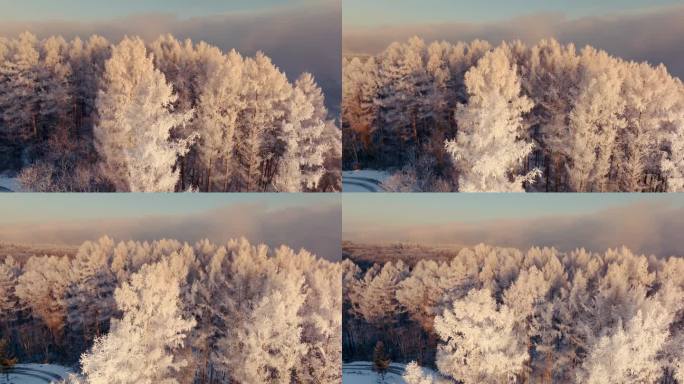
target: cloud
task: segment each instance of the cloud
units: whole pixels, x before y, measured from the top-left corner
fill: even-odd
[[[171,238],[192,243],[205,238],[215,242],[224,242],[229,239],[243,236],[255,243],[264,243],[273,247],[285,244],[294,249],[304,248],[322,257],[332,260],[338,260],[341,256],[341,209],[338,204],[322,204],[311,206],[271,210],[266,204],[242,203],[200,213],[173,215],[148,216],[135,218],[115,219],[56,221],[39,223],[29,222],[0,225],[0,241],[15,243],[27,243],[65,245],[75,245],[107,235],[119,240],[130,240],[147,241],[165,238]]]
[[[629,12],[604,16],[596,16],[571,19],[559,13],[540,13],[496,22],[478,23],[457,22],[345,29],[343,36],[343,49],[346,54],[371,54],[378,53],[393,41],[403,41],[414,35],[418,35],[426,40],[467,41],[482,39],[495,43],[505,40],[519,39],[529,44],[533,44],[543,38],[554,37],[565,43],[574,43],[579,46],[590,45],[626,59],[640,61],[647,61],[655,65],[664,63],[672,74],[684,79],[684,45],[681,40],[684,35],[684,4],[645,10],[640,12]]]
[[[594,251],[602,251],[624,245],[636,252],[664,257],[684,254],[684,207],[676,207],[664,202],[640,202],[602,210],[591,214],[560,215],[521,219],[490,220],[474,223],[453,222],[448,224],[415,226],[408,224],[392,226],[375,225],[359,230],[344,228],[343,239],[364,243],[403,242],[412,242],[424,244],[452,244],[462,246],[471,246],[481,243],[525,249],[534,246],[552,246],[565,251],[582,247]]]
[[[13,36],[28,30],[41,37],[59,34],[68,39],[78,36],[82,37],[97,33],[114,42],[127,35],[138,35],[149,41],[169,32],[180,39],[190,38],[194,41],[202,40],[226,50],[235,49],[245,55],[251,56],[261,49],[294,81],[304,70],[313,73],[326,94],[326,102],[331,110],[338,111],[341,97],[341,0],[301,1],[295,5],[275,7],[267,10],[253,11],[243,11],[205,17],[181,18],[173,14],[158,13],[140,14],[114,20],[93,22],[50,21],[2,22],[0,26],[0,35]]]

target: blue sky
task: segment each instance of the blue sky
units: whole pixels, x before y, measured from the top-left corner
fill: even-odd
[[[9,224],[21,222],[32,222],[41,223],[53,221],[91,219],[106,220],[124,218],[136,218],[163,215],[180,215],[199,214],[240,204],[257,204],[265,207],[269,210],[277,210],[294,207],[311,206],[337,202],[339,197],[334,194],[254,194],[248,193],[236,194],[125,194],[4,194],[0,200],[0,224]]]
[[[488,22],[536,13],[557,12],[575,18],[600,14],[623,12],[655,7],[681,4],[681,0],[651,0],[647,2],[640,0],[524,0],[491,0],[487,1],[461,0],[371,0],[343,0],[343,25],[368,27],[386,25],[412,23],[432,23],[456,21],[469,22]]]
[[[175,14],[182,18],[202,16],[240,11],[247,11],[264,10],[277,7],[304,3],[308,0],[154,0],[113,0],[109,1],[95,0],[0,0],[0,19],[9,20],[68,20],[89,21],[124,17],[132,14],[149,13],[170,13]]]

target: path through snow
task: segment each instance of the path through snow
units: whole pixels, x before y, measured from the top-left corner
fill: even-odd
[[[384,190],[382,183],[391,175],[388,173],[383,171],[371,170],[356,170],[354,171],[343,171],[342,176],[343,192],[383,192]]]
[[[72,372],[69,368],[57,365],[49,364],[18,364],[6,372],[0,373],[0,384],[52,384],[57,383],[66,378]]]
[[[378,384],[379,375],[372,370],[372,362],[358,361],[343,364],[343,373],[342,384]],[[393,362],[385,376],[384,384],[405,384],[402,375],[405,369],[405,365],[394,363]]]

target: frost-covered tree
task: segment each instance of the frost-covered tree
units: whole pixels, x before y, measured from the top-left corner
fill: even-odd
[[[447,152],[451,154],[461,173],[459,177],[459,191],[523,191],[523,183],[531,181],[539,174],[536,170],[520,175],[522,162],[532,150],[533,144],[523,141],[522,115],[530,110],[533,105],[530,99],[521,94],[521,88],[516,66],[508,59],[507,47],[503,46],[487,54],[466,75],[465,80],[469,95],[468,104],[458,106],[455,116],[459,129],[456,139],[446,141]]]
[[[243,90],[245,106],[240,116],[237,135],[238,139],[236,146],[236,159],[240,166],[236,175],[238,181],[239,189],[251,191],[262,191],[267,189],[278,167],[277,148],[277,141],[285,114],[284,105],[290,97],[292,89],[284,74],[275,67],[267,56],[259,52],[254,59],[245,59],[245,74],[246,78]]]
[[[581,77],[580,92],[575,101],[575,105],[570,115],[570,130],[571,134],[570,151],[570,161],[568,166],[569,184],[573,191],[602,191],[606,189],[606,185],[609,177],[611,157],[614,151],[615,139],[618,132],[625,124],[620,114],[624,106],[624,100],[619,96],[622,84],[622,76],[613,59],[604,52],[599,52],[586,47],[582,52],[581,61]]]
[[[684,93],[678,93],[679,97],[672,95],[672,91],[668,90],[668,98],[676,98],[672,107],[668,112],[673,114],[664,122],[665,129],[665,142],[666,154],[662,157],[660,166],[664,177],[667,179],[666,186],[668,192],[678,192],[684,190],[684,139],[684,117],[678,111],[684,110]],[[673,79],[669,77],[668,82],[673,85],[669,88],[677,87],[684,90],[684,86],[680,79]]]
[[[237,119],[245,104],[240,96],[242,91],[243,77],[242,73],[244,60],[236,51],[231,51],[227,56],[209,66],[207,80],[200,95],[196,123],[200,137],[198,147],[207,170],[207,191],[211,191],[216,179],[222,191],[228,191],[231,184],[236,167],[234,153],[235,147]],[[224,170],[218,178],[213,171],[218,165]]]
[[[468,91],[467,74],[475,71],[483,57],[504,49],[512,67],[519,77],[515,97],[531,100],[532,106],[522,112],[519,127],[514,136],[518,144],[534,144],[533,149],[517,158],[507,175],[509,179],[537,168],[544,171],[535,181],[523,184],[526,191],[560,191],[577,190],[578,183],[591,184],[582,190],[625,191],[649,191],[678,190],[681,186],[681,147],[684,86],[663,67],[627,61],[589,47],[578,53],[573,44],[562,44],[553,39],[545,39],[530,47],[518,41],[506,42],[495,48],[483,41],[449,43],[438,41],[426,44],[416,37],[404,43],[394,42],[375,56],[344,58],[343,65],[342,131],[345,148],[343,162],[345,168],[388,168],[405,174],[403,184],[416,186],[421,190],[440,191],[471,171],[471,166],[457,163],[450,166],[448,148],[443,145],[444,139],[457,137],[464,127],[453,119],[453,111],[480,102]],[[482,119],[502,115],[483,108]],[[478,153],[472,156],[485,162],[488,152]],[[485,121],[482,132],[492,132],[491,125]],[[418,140],[410,134],[415,122]],[[492,94],[498,83],[488,87]],[[414,167],[415,174],[406,171]]]
[[[282,122],[279,140],[282,146],[282,155],[278,162],[278,167],[274,182],[275,191],[286,192],[297,192],[301,190],[302,186],[302,169],[300,168],[299,147],[299,137],[302,127],[302,120],[312,115],[313,111],[311,104],[307,102],[303,93],[295,88],[292,93],[292,99],[289,103],[287,120]]]
[[[540,153],[543,159],[532,159],[535,164],[544,164],[544,171],[542,177],[545,191],[563,189],[563,180],[566,176],[565,164],[569,157],[570,148],[569,141],[571,137],[568,122],[569,115],[573,106],[573,100],[579,81],[579,61],[574,44],[563,45],[553,39],[544,39],[529,49],[529,75],[522,78],[522,88],[529,96],[533,100],[535,112],[529,115],[531,125],[534,127],[530,135],[540,143],[533,154]]]
[[[469,276],[466,270],[457,264],[449,265],[445,263],[439,263],[433,260],[420,260],[411,271],[410,275],[399,284],[399,288],[396,293],[396,297],[402,307],[406,309],[410,317],[416,321],[425,329],[429,331],[433,330],[435,316],[443,311],[446,300],[463,297],[474,282],[471,275]]]
[[[342,353],[341,348],[342,318],[342,266],[338,263],[334,263],[317,257],[305,251],[297,253],[282,246],[277,255],[280,264],[301,271],[304,276],[304,281],[306,298],[299,312],[302,319],[302,333],[301,338],[306,346],[306,351],[301,360],[302,364],[296,368],[298,381],[303,382],[339,382],[341,378]]]
[[[579,382],[594,383],[614,382],[619,383],[656,383],[663,373],[662,365],[657,362],[657,356],[669,335],[669,327],[673,317],[673,313],[654,300],[649,300],[648,305],[643,310],[639,310],[625,325],[619,320],[612,334],[602,336],[592,348],[580,371],[577,378]]]
[[[104,333],[109,320],[113,315],[116,308],[114,297],[114,292],[118,283],[117,279],[110,266],[115,242],[110,238],[104,237],[95,242],[86,242],[82,244],[72,262],[72,282],[66,293],[67,313],[67,321],[71,331],[78,332],[83,339],[89,341]]]
[[[523,369],[523,364],[527,356],[525,343],[517,337],[514,331],[515,319],[509,307],[505,305],[497,305],[489,289],[471,291],[463,300],[455,301],[452,308],[446,310],[442,315],[435,318],[435,329],[443,343],[439,347],[437,354],[437,365],[440,372],[465,383],[489,383],[516,382]]]
[[[412,362],[407,365],[404,373],[402,377],[406,384],[449,384],[453,383],[453,381],[433,373],[429,373],[424,371],[416,362]]]
[[[118,384],[139,383],[145,384],[160,383],[174,384],[179,383],[176,374],[187,362],[176,357],[174,352],[183,347],[188,333],[196,325],[194,320],[185,318],[181,312],[181,284],[188,272],[188,266],[181,261],[179,256],[175,254],[155,264],[145,266],[127,282],[117,289],[115,295],[118,308],[123,314],[122,319],[113,321],[111,333],[96,340],[93,350],[81,357],[82,370],[87,382],[93,384],[114,383]]]
[[[350,296],[352,307],[352,312],[370,323],[376,323],[381,324],[385,321],[393,321],[395,314],[399,309],[400,305],[396,293],[401,281],[407,277],[408,273],[408,268],[401,260],[395,263],[390,262],[381,267],[377,265],[366,273],[361,280],[356,282],[350,289]]]
[[[302,319],[299,313],[306,298],[302,291],[304,280],[301,272],[290,268],[279,268],[266,246],[252,246],[243,239],[229,243],[233,259],[229,266],[233,274],[224,284],[224,300],[227,311],[220,314],[225,324],[222,337],[217,340],[216,359],[229,372],[231,379],[240,382],[289,383],[296,366],[307,349],[306,345],[301,342]],[[275,253],[288,251],[282,248]]]
[[[342,102],[342,128],[344,132],[343,138],[344,142],[343,148],[345,152],[345,162],[351,164],[358,165],[362,155],[371,151],[371,135],[376,128],[377,106],[374,102],[378,90],[377,67],[376,59],[372,57],[362,62],[358,57],[343,61]]]
[[[222,372],[231,380],[239,382],[290,382],[294,377],[299,382],[337,382],[341,376],[341,353],[340,346],[342,289],[340,280],[341,268],[339,264],[323,260],[305,251],[296,252],[285,246],[272,250],[263,245],[253,246],[243,238],[220,246],[203,240],[194,246],[197,261],[191,274],[192,285],[185,300],[187,309],[198,321],[190,336],[190,342],[197,357],[198,376],[205,379],[215,376],[212,372]]]
[[[398,43],[391,45],[383,53],[378,63],[378,81],[380,85],[375,101],[378,112],[378,126],[375,131],[374,143],[380,147],[381,161],[389,161],[399,159],[404,160],[413,159],[420,145],[420,136],[419,128],[430,115],[429,104],[432,98],[429,78],[423,61],[424,41],[416,37],[412,37],[405,46]],[[392,149],[398,150],[398,154],[392,153]],[[392,156],[396,159],[387,158]]]
[[[297,156],[300,166],[302,187],[308,190],[315,190],[325,172],[325,160],[326,156],[332,148],[334,143],[339,142],[339,138],[335,137],[331,140],[330,136],[325,135],[330,126],[337,131],[336,127],[327,121],[328,113],[324,103],[324,94],[310,73],[303,73],[296,81],[294,85],[295,93],[299,90],[311,109],[311,114],[303,117],[297,130],[298,150]]]
[[[186,140],[170,141],[170,132],[173,128],[187,123],[191,116],[186,113],[174,113],[171,109],[176,97],[160,71],[154,68],[152,58],[148,56],[143,40],[126,38],[113,48],[112,56],[106,65],[103,88],[98,95],[97,104],[99,122],[95,129],[96,145],[103,159],[102,170],[118,191],[173,191],[178,181],[179,172],[173,168],[179,157],[185,153],[192,138]]]
[[[38,51],[38,41],[35,35],[25,31],[16,39],[10,41],[4,59],[0,64],[0,110],[3,122],[2,127],[8,136],[24,140],[30,138],[37,139],[38,133],[38,115],[39,107],[37,81],[38,75],[38,66],[40,55]]]
[[[68,43],[60,36],[52,36],[40,41],[28,32],[16,38],[0,38],[0,142],[13,150],[6,163],[11,170],[19,170],[23,188],[32,191],[274,191],[279,190],[336,191],[341,189],[341,133],[324,106],[323,94],[311,75],[305,72],[294,84],[262,53],[244,60],[236,51],[225,52],[205,42],[180,41],[167,33],[147,46],[139,37],[127,37],[114,45],[96,34],[84,41],[77,37]],[[293,96],[295,86],[301,94]]]
[[[44,322],[56,341],[60,342],[62,337],[66,319],[67,304],[65,298],[65,294],[71,282],[71,266],[68,257],[46,256],[41,257],[33,256],[26,263],[23,268],[23,272],[17,280],[16,295],[21,301],[27,304],[33,314]]]
[[[317,191],[340,191],[342,187],[341,183],[342,167],[341,161],[343,152],[342,139],[342,133],[336,122],[332,120],[328,120],[325,125],[322,135],[322,139],[328,149],[324,155],[323,165],[325,169],[322,177],[317,186]]]
[[[37,80],[39,111],[39,115],[41,122],[48,134],[68,134],[68,116],[71,111],[72,95],[69,80],[71,76],[71,68],[68,58],[68,43],[61,37],[50,37],[41,43],[41,56],[37,71]]]
[[[564,253],[552,248],[531,248],[524,252],[515,249],[479,245],[461,250],[450,261],[419,260],[401,281],[396,296],[400,304],[380,321],[386,326],[395,322],[406,337],[414,321],[440,341],[431,343],[430,337],[412,345],[388,339],[397,359],[408,361],[418,358],[430,365],[429,356],[421,350],[426,348],[437,352],[436,364],[441,374],[450,378],[448,382],[532,382],[602,382],[639,383],[671,382],[681,372],[684,308],[683,294],[684,284],[684,259],[677,256],[664,259],[635,254],[625,247],[598,253],[579,249]],[[344,352],[347,359],[368,358],[365,351],[372,349],[377,336],[362,339],[366,335],[376,335],[368,329],[392,330],[364,319],[353,307],[368,295],[363,292],[383,268],[379,263],[364,271],[350,262],[344,265]],[[408,377],[417,382],[441,378],[437,375],[429,375],[416,367]],[[434,327],[424,325],[431,317],[434,321]]]
[[[19,300],[16,293],[17,279],[21,271],[20,267],[12,256],[6,256],[0,265],[0,321],[7,322],[11,322],[14,320],[15,314],[20,308]]]

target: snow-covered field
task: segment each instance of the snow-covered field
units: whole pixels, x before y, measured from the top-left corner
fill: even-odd
[[[379,375],[372,370],[372,362],[364,361],[357,361],[355,362],[347,363],[343,364],[343,373],[342,384],[378,384]],[[402,378],[402,375],[405,369],[405,365],[402,364],[392,363],[389,370],[386,374],[384,384],[405,384],[405,382]]]
[[[343,192],[381,192],[384,190],[382,184],[387,178],[391,176],[390,174],[384,171],[366,169],[366,170],[343,171],[342,176]]]
[[[57,365],[47,364],[16,364],[10,371],[0,374],[0,384],[46,384],[57,383],[66,378],[71,373],[73,373],[69,368]]]

